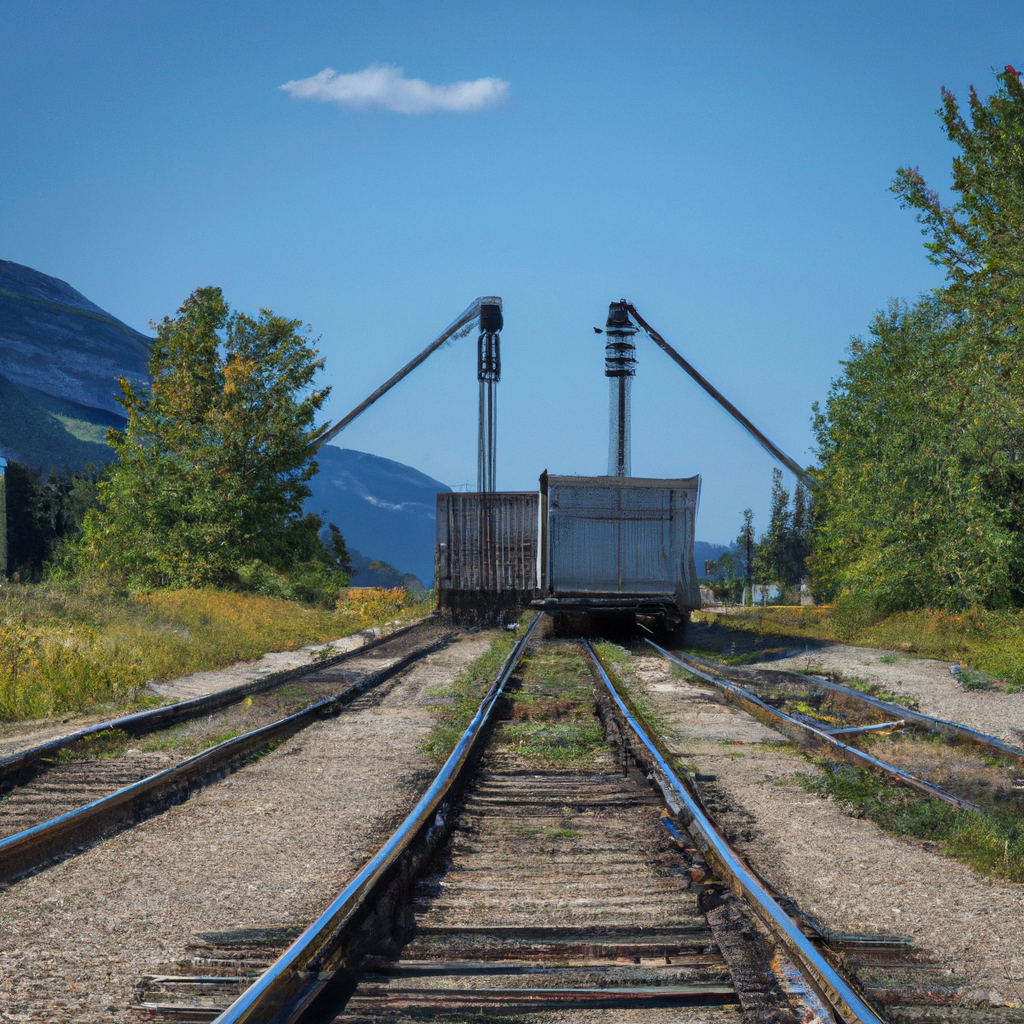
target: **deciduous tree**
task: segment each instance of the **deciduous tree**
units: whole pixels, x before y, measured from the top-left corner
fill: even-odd
[[[149,364],[151,389],[138,391],[122,378],[120,401],[129,416],[126,430],[109,432],[108,441],[120,457],[100,486],[100,506],[87,517],[81,555],[84,562],[135,586],[231,585],[268,577],[264,570],[285,574],[311,562],[328,565],[319,536],[320,520],[303,514],[303,501],[310,493],[307,482],[317,470],[312,442],[318,431],[315,419],[329,392],[313,385],[323,363],[300,321],[281,318],[265,308],[255,317],[230,310],[219,288],[199,288],[182,304],[175,317],[159,322]]]

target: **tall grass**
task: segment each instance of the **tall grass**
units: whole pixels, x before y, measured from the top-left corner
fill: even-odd
[[[143,687],[148,680],[162,680],[261,656],[269,651],[290,650],[312,643],[325,642],[374,625],[428,613],[433,604],[429,599],[413,599],[404,591],[373,591],[359,600],[345,600],[335,609],[322,609],[257,594],[244,594],[213,589],[159,591],[127,597],[104,592],[73,593],[40,586],[0,585],[0,721],[119,710],[148,703]]]
[[[805,607],[774,606],[744,610],[720,616],[710,612],[695,613],[694,620],[721,624],[766,633],[829,640],[855,645],[896,650],[959,663],[985,672],[1007,682],[1009,692],[1017,692],[1024,684],[1024,612],[971,609],[956,613],[928,609],[895,613],[887,616],[876,615],[870,609],[841,604]]]

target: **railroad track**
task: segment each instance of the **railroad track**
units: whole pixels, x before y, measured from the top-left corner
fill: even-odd
[[[649,640],[645,642],[663,657],[685,670],[690,676],[712,685],[724,701],[743,709],[799,745],[872,771],[925,795],[964,810],[992,810],[1010,807],[1024,811],[1024,750],[961,724],[942,720],[818,676],[769,669],[723,666],[689,654],[668,651]],[[942,740],[945,756],[937,755],[934,739]]]
[[[349,703],[457,638],[458,634],[428,620],[327,660],[195,699],[106,722],[15,754],[0,762],[0,785],[7,790],[0,802],[0,885],[4,885],[82,850],[95,841],[187,799],[192,792],[234,770],[315,721],[342,711]]]
[[[900,940],[822,934],[794,903],[773,892],[734,851],[705,810],[693,785],[646,727],[595,652],[587,645],[533,641],[535,620],[506,661],[458,745],[408,818],[313,924],[305,928],[206,934],[197,938],[188,970],[163,964],[139,981],[139,1006],[156,1019],[229,1024],[336,1020],[340,1024],[437,1018],[462,1020],[468,1015],[566,1014],[614,1012],[616,1020],[712,1021],[734,1019],[737,1004],[749,1022],[850,1021],[877,1024],[895,1011],[914,1011],[937,1001],[929,966]]]

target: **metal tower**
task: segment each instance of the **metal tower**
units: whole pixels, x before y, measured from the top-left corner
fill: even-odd
[[[477,491],[482,492],[492,492],[496,490],[496,386],[501,374],[500,347],[500,332],[503,326],[501,306],[493,303],[481,303],[479,317],[480,331],[478,342],[479,420]]]
[[[605,332],[607,338],[605,372],[610,384],[609,400],[609,444],[608,475],[626,477],[631,476],[630,433],[630,401],[631,383],[636,371],[635,347],[632,337],[638,332],[630,319],[626,300],[610,303]]]

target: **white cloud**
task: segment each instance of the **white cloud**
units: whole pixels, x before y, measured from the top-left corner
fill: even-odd
[[[403,69],[387,65],[372,65],[362,71],[350,74],[340,74],[329,68],[307,79],[287,82],[279,87],[293,98],[335,102],[358,109],[382,108],[406,114],[419,114],[437,110],[460,112],[475,111],[504,101],[508,97],[509,83],[501,79],[490,77],[444,85],[433,85],[423,80],[406,78]]]

